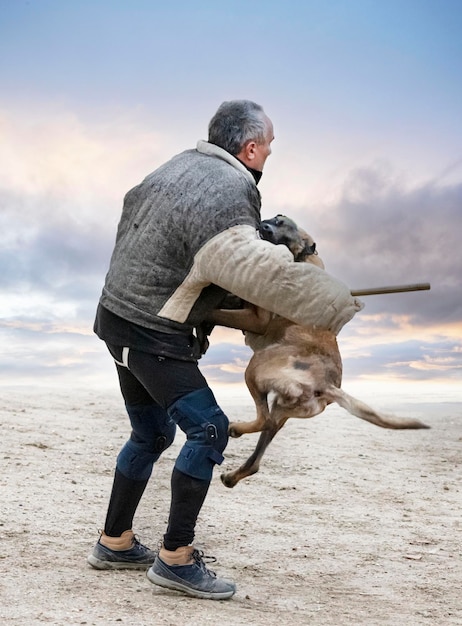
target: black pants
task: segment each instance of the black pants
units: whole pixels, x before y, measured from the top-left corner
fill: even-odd
[[[206,381],[195,362],[183,361],[133,350],[129,350],[128,367],[118,364],[122,359],[122,348],[116,346],[108,345],[109,350],[115,359],[121,391],[126,405],[137,406],[155,405],[165,410],[177,400],[194,391],[207,387]],[[167,530],[164,536],[164,546],[169,550],[192,543],[197,518],[208,491],[209,481],[197,479],[186,475],[175,468],[172,473],[171,482],[171,504]],[[108,536],[120,536],[124,531],[132,528],[133,518],[148,481],[141,481],[129,479],[116,469],[112,491],[104,529]],[[152,424],[153,433],[156,429],[156,424]]]

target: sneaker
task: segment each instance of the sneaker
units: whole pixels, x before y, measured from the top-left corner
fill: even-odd
[[[88,556],[87,561],[93,568],[101,570],[128,569],[144,570],[153,564],[158,551],[153,551],[139,542],[135,535],[133,536],[131,548],[126,550],[112,550],[101,544],[100,539],[96,544],[91,554]]]
[[[183,592],[188,595],[197,598],[218,600],[227,599],[234,595],[236,591],[236,585],[232,582],[224,579],[218,578],[214,572],[207,569],[203,559],[213,559],[212,563],[217,560],[213,557],[207,557],[200,551],[194,549],[191,555],[195,562],[189,565],[168,565],[157,555],[153,565],[147,572],[148,579],[153,583],[162,587]]]

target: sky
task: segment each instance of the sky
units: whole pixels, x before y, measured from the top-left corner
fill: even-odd
[[[282,0],[187,1],[101,0],[0,0],[0,385],[97,387],[116,385],[114,368],[104,346],[92,333],[93,318],[109,261],[125,193],[170,157],[206,138],[208,122],[222,101],[241,97],[261,103],[274,124],[275,140],[259,186],[263,201],[262,218],[286,213],[312,234],[328,271],[354,289],[429,281],[430,291],[363,297],[366,306],[338,335],[344,368],[344,385],[390,385],[392,389],[445,387],[458,394],[462,383],[462,29],[461,0]],[[201,367],[211,386],[240,391],[250,353],[240,332],[217,329]]]

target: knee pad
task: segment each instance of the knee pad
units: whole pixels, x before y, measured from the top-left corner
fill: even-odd
[[[117,458],[117,468],[125,477],[135,480],[147,480],[151,475],[153,466],[164,450],[171,445],[175,437],[176,425],[166,411],[156,405],[127,405],[126,407],[132,427],[130,438],[120,452]]]
[[[228,442],[228,430],[229,420],[217,404],[214,395],[208,387],[192,392],[181,398],[168,408],[168,413],[186,435],[187,439],[176,461],[175,466],[178,470],[192,477],[211,481],[214,465],[223,463],[224,458],[222,454]]]

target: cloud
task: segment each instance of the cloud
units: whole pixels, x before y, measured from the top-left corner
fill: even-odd
[[[3,167],[0,173],[0,186],[20,191],[24,198],[49,195],[59,199],[71,196],[83,212],[81,216],[87,219],[94,214],[93,205],[86,206],[86,202],[95,196],[117,201],[128,188],[130,181],[137,182],[141,170],[143,175],[149,171],[149,164],[163,158],[163,153],[168,147],[167,136],[147,124],[145,111],[139,110],[106,110],[104,120],[96,114],[90,118],[73,112],[58,105],[42,107],[39,103],[24,105],[16,103],[0,106],[0,130],[2,141],[0,145],[0,158]]]
[[[252,354],[251,350],[244,343],[244,337],[238,330],[233,334],[229,334],[224,342],[217,336],[221,331],[217,328],[212,334],[210,338],[211,346],[206,354],[202,358],[200,362],[200,367],[207,379],[211,383],[243,383],[244,379],[244,373]]]
[[[2,340],[2,346],[0,364],[0,378],[2,385],[26,385],[31,386],[45,384],[56,386],[66,385],[77,388],[90,387],[97,385],[113,387],[115,383],[114,372],[112,361],[103,344],[86,327],[60,327],[55,324],[46,324],[30,322],[18,322],[0,321],[0,333]]]
[[[325,262],[327,270],[355,288],[426,282],[431,282],[432,291],[368,298],[366,312],[386,311],[389,306],[395,314],[408,313],[420,324],[457,321],[462,318],[462,303],[460,296],[462,277],[458,268],[462,267],[462,248],[458,242],[462,228],[462,183],[447,185],[432,180],[418,186],[408,186],[402,176],[393,172],[390,165],[380,163],[349,172],[335,201],[316,207],[292,205],[285,212],[295,219],[315,238],[319,252]]]
[[[114,374],[102,344],[92,334],[93,318],[111,253],[124,194],[151,170],[181,148],[179,138],[154,131],[143,117],[115,111],[100,124],[58,109],[52,112],[34,108],[30,115],[4,108],[0,115],[0,246],[1,332],[3,337],[2,374],[7,381],[19,376],[88,379]],[[410,184],[402,173],[394,171],[391,165],[381,161],[344,173],[342,185],[313,207],[298,187],[292,196],[289,188],[265,205],[264,218],[284,211],[314,235],[328,271],[355,288],[427,281],[433,285],[430,292],[365,297],[366,308],[346,326],[339,338],[346,376],[359,378],[385,376],[400,379],[460,379],[462,313],[461,288],[462,246],[458,243],[461,230],[462,184],[444,174],[421,184]],[[239,331],[216,329],[212,336],[212,346],[199,365],[212,383],[241,383],[250,354]],[[276,206],[279,198],[284,198],[284,206]]]
[[[462,343],[462,274],[462,247],[459,241],[462,230],[462,184],[452,176],[448,184],[448,174],[460,168],[456,162],[446,172],[420,184],[409,183],[403,173],[396,172],[388,162],[380,161],[345,173],[344,180],[327,202],[313,207],[305,203],[286,203],[285,212],[313,235],[328,271],[354,288],[430,282],[432,290],[376,296],[363,297],[366,307],[341,332],[339,340],[344,362],[344,372],[347,377],[369,378],[378,377],[424,380],[439,379],[460,380],[461,372],[459,354]],[[440,350],[451,357],[440,357]]]
[[[423,339],[407,339],[403,336],[400,341],[388,343],[371,342],[365,347],[342,351],[345,378],[350,379],[369,379],[383,377],[387,379],[402,380],[431,381],[437,379],[441,381],[457,383],[460,379],[462,370],[461,343],[451,338],[440,337],[434,341]]]
[[[119,114],[103,123],[89,122],[64,110],[45,111],[32,107],[29,111],[0,109],[0,261],[2,269],[0,287],[9,296],[2,299],[2,314],[12,315],[12,307],[16,307],[16,315],[26,314],[35,315],[36,303],[42,310],[49,299],[48,311],[42,313],[53,318],[56,313],[56,302],[72,302],[77,314],[90,298],[95,302],[107,268],[125,193],[162,159],[167,139],[160,133],[155,133],[130,117],[129,113]]]

